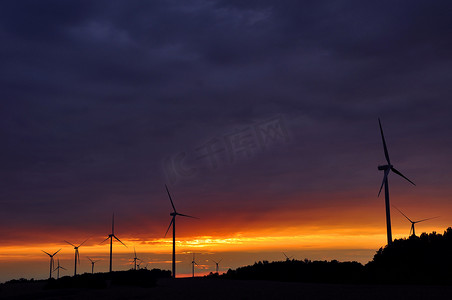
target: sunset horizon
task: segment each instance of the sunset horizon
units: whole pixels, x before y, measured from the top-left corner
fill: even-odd
[[[215,271],[215,261],[221,259],[220,274],[261,261],[284,261],[287,254],[297,260],[355,261],[366,265],[378,251],[396,239],[410,238],[414,226],[416,235],[435,232],[441,234],[452,225],[452,121],[451,22],[449,2],[401,1],[360,2],[318,1],[312,3],[281,1],[188,0],[184,1],[38,1],[21,0],[0,2],[0,78],[0,134],[1,138],[0,199],[0,283],[19,278],[47,279],[55,276],[49,255],[61,249],[54,257],[66,270],[59,269],[60,277],[92,272],[89,258],[98,259],[93,272],[109,272],[111,238],[112,242],[112,272],[132,269],[135,248],[141,267],[172,271],[173,230],[175,222],[176,277],[190,277],[192,253],[197,255],[196,275],[203,276]],[[80,263],[74,273],[74,247],[87,240],[79,249]]]

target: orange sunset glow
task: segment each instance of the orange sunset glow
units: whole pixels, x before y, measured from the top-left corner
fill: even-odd
[[[452,223],[452,128],[450,15],[445,3],[422,1],[393,4],[389,2],[257,1],[11,1],[0,1],[0,161],[0,283],[20,278],[46,279],[53,276],[52,261],[60,262],[62,277],[92,272],[90,259],[96,259],[95,272],[130,270],[137,261],[140,268],[168,270],[176,277],[191,276],[193,253],[196,258],[195,274],[199,276],[214,272],[218,259],[220,274],[261,261],[306,260],[332,260],[368,263],[379,249],[411,236],[411,224],[415,224],[415,236],[432,232],[443,233]],[[79,252],[80,265],[74,257]]]

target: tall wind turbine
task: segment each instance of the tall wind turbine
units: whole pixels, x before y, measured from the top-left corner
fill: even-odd
[[[222,260],[224,258],[221,258],[217,263],[215,260],[211,260],[216,264],[216,272],[218,275],[219,271],[219,264]]]
[[[134,256],[133,260],[134,264],[134,270],[137,270],[137,260],[141,260],[140,261],[142,260],[137,257],[135,247],[134,248]],[[139,265],[138,266],[139,268]]]
[[[193,253],[193,258],[191,264],[192,262],[192,276],[194,279],[194,275],[195,265],[198,265],[195,260],[195,253]]]
[[[390,214],[389,191],[388,180],[388,176],[391,171],[402,177],[408,181],[412,184],[415,185],[415,184],[400,172],[394,168],[390,161],[390,160],[385,140],[381,123],[380,118],[379,121],[380,130],[384,149],[384,152],[387,163],[386,165],[379,165],[377,170],[384,171],[384,175],[383,179],[378,195],[379,196],[384,185],[385,188],[385,201],[386,215],[387,235],[388,245],[392,244],[392,238],[391,225]]]
[[[114,238],[122,244],[127,248],[127,247],[119,238],[115,236],[114,231],[114,215],[113,213],[112,222],[112,233],[108,235],[108,236],[105,240],[101,242],[101,244],[109,239],[110,239],[110,259],[109,272],[112,272],[112,252],[113,238]]]
[[[393,207],[397,209],[409,222],[411,222],[410,236],[415,236],[415,224],[418,223],[429,220],[436,218],[438,218],[438,216],[429,218],[416,221],[413,221],[406,216],[402,211],[393,205]]]
[[[59,270],[61,269],[66,270],[64,267],[60,266],[59,259],[57,261],[57,266],[54,271],[56,270],[57,272],[57,279],[59,279]]]
[[[90,261],[92,265],[92,274],[94,274],[94,264],[100,260],[96,260],[94,261],[88,257],[87,256],[88,260],[90,260]]]
[[[81,246],[89,239],[87,239],[80,244],[81,245],[76,246],[73,244],[65,240],[65,242],[73,246],[75,250],[75,259],[74,272],[74,276],[76,276],[77,272],[77,263],[80,264],[79,250],[78,250],[80,246]]]
[[[62,249],[59,249],[59,250],[52,254],[50,254],[42,250],[41,251],[48,255],[50,258],[50,270],[49,279],[53,278],[52,277],[52,273],[54,264],[54,259],[53,257]]]
[[[165,238],[167,234],[172,225],[173,229],[173,242],[172,263],[172,274],[173,278],[176,278],[176,263],[175,248],[176,244],[175,239],[176,233],[175,224],[176,216],[180,216],[198,219],[198,218],[179,213],[177,212],[168,189],[166,185],[165,186],[166,190],[172,206],[173,210],[170,214],[172,217],[170,224],[165,234]]]

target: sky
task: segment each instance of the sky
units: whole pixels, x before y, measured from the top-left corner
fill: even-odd
[[[72,275],[74,249],[64,241],[79,244],[90,238],[80,249],[80,272],[90,272],[88,257],[101,259],[95,270],[108,271],[108,243],[100,244],[110,232],[112,213],[115,217],[115,233],[128,247],[114,244],[114,270],[128,270],[134,247],[148,268],[171,269],[171,230],[165,238],[172,208],[164,187],[167,183],[177,211],[200,219],[177,217],[177,275],[190,275],[192,254],[196,253],[199,275],[216,270],[213,261],[223,258],[220,271],[264,260],[284,260],[283,252],[297,259],[355,260],[366,264],[386,241],[384,196],[376,197],[384,175],[376,167],[386,163],[377,118],[381,118],[392,164],[417,185],[413,185],[395,174],[389,174],[390,202],[414,220],[440,216],[416,225],[416,232],[442,232],[451,225],[452,103],[452,40],[450,36],[452,5],[451,1],[317,1],[310,3],[299,1],[11,1],[0,2],[0,164],[0,282],[14,278],[47,278],[49,258],[40,250],[52,253],[62,248],[57,257],[67,269],[63,275]],[[411,224],[394,208],[391,209],[394,238],[408,237]]]

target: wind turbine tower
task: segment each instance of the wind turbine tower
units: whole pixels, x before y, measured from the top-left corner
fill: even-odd
[[[192,266],[192,276],[194,279],[194,275],[195,265],[198,265],[195,260],[195,253],[193,253]]]
[[[53,257],[62,249],[59,249],[59,250],[52,254],[50,254],[42,250],[41,251],[48,255],[50,258],[50,270],[49,279],[53,278],[52,277],[52,273],[54,265],[54,259]]]
[[[172,274],[173,278],[176,278],[176,257],[175,253],[176,241],[175,242],[176,233],[175,224],[176,216],[179,216],[193,218],[198,219],[198,218],[183,214],[177,212],[173,202],[169,191],[166,185],[165,186],[166,190],[172,206],[173,210],[170,214],[172,217],[170,224],[165,234],[165,238],[172,225],[173,231],[173,242],[172,263]]]
[[[112,272],[112,252],[113,238],[114,238],[122,244],[127,248],[127,247],[119,238],[115,236],[114,231],[114,215],[113,213],[112,222],[112,233],[108,235],[108,236],[101,244],[109,239],[110,239],[110,259],[109,272]]]
[[[137,257],[135,247],[134,248],[134,256],[133,260],[134,264],[134,270],[137,270],[137,260],[142,260]],[[138,266],[139,268],[139,263]]]
[[[74,272],[74,276],[76,276],[77,272],[77,263],[80,264],[79,250],[78,249],[89,239],[86,239],[86,240],[79,245],[80,246],[75,246],[75,245],[65,240],[65,242],[69,244],[74,247],[75,251],[75,259]]]
[[[216,264],[216,272],[218,275],[219,271],[219,264],[222,260],[224,258],[221,258],[217,263],[215,260],[211,260]]]
[[[414,183],[400,172],[394,168],[394,167],[391,163],[385,140],[381,123],[380,118],[379,121],[380,130],[383,144],[384,152],[387,163],[386,165],[379,165],[377,170],[384,171],[384,175],[383,179],[378,195],[379,196],[384,185],[385,188],[385,201],[386,217],[387,233],[387,237],[388,245],[392,244],[392,233],[391,229],[390,208],[389,195],[388,176],[391,171],[402,177],[408,181],[412,184],[415,185]]]
[[[54,271],[56,270],[57,272],[57,279],[59,279],[59,270],[61,269],[66,270],[64,267],[60,266],[59,259],[57,261],[57,266]]]
[[[416,236],[415,233],[415,224],[418,223],[429,220],[436,218],[438,218],[438,216],[429,218],[416,221],[413,221],[404,214],[401,210],[394,206],[393,207],[395,208],[411,223],[410,236]]]
[[[94,261],[88,257],[87,257],[89,261],[90,259],[90,261],[92,265],[92,274],[94,274],[94,267],[95,263],[99,261],[99,260]]]

